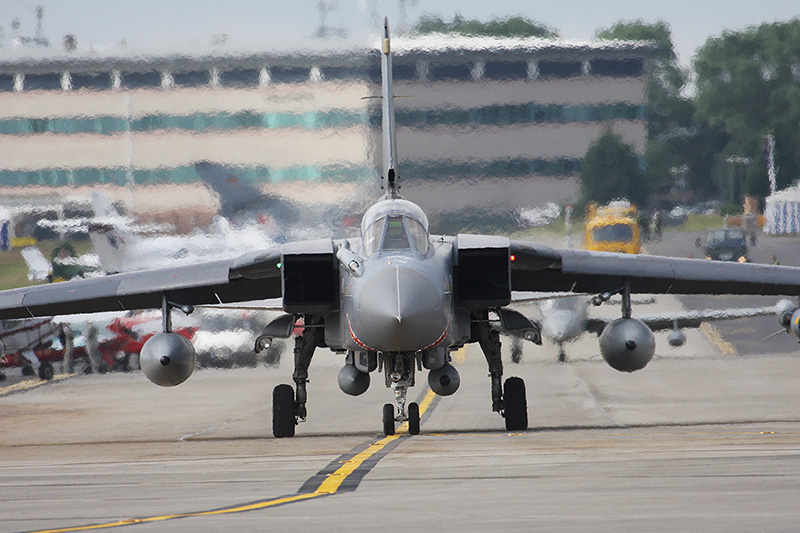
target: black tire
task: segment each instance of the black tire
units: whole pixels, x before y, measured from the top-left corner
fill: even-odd
[[[40,364],[38,374],[41,380],[49,380],[53,379],[54,375],[54,370],[52,365],[49,361],[45,361]]]
[[[35,374],[35,372],[32,366],[28,365],[24,365],[21,371],[23,376],[31,376]]]
[[[386,436],[390,436],[395,434],[395,410],[393,404],[385,404],[383,407],[383,431]]]
[[[420,419],[419,404],[411,402],[408,406],[408,431],[410,435],[419,435],[420,431]]]
[[[0,373],[0,382],[5,381],[7,378],[5,374],[4,373]]]
[[[506,380],[504,386],[504,399],[505,407],[504,412],[506,429],[509,431],[517,431],[526,430],[528,426],[527,403],[525,387],[524,381],[518,377],[511,377]]]
[[[293,386],[286,384],[282,384],[275,387],[273,391],[273,435],[277,438],[293,437],[295,433],[296,420],[294,410],[295,397]]]

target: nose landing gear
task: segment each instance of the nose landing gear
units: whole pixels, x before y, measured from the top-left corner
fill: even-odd
[[[391,404],[385,404],[383,408],[383,431],[386,436],[394,435],[396,430],[396,423],[408,422],[408,434],[417,435],[420,431],[419,406],[415,403],[408,404],[408,409],[406,413],[407,390],[415,384],[414,354],[383,354],[382,364],[386,378],[386,385],[394,390],[396,408]]]

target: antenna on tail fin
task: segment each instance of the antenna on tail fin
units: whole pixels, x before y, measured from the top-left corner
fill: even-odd
[[[397,151],[395,133],[395,121],[393,103],[394,97],[392,79],[391,51],[388,20],[388,16],[384,21],[384,30],[381,51],[382,93],[382,124],[383,150],[382,157],[383,161],[382,176],[385,181],[386,198],[400,198],[399,189],[396,172],[397,156]]]

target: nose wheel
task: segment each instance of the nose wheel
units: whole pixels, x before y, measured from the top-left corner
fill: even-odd
[[[411,435],[418,435],[420,432],[420,416],[419,405],[413,402],[408,405],[408,410],[407,414],[402,412],[396,414],[395,406],[388,403],[383,406],[383,431],[386,436],[394,435],[396,430],[396,423],[408,422],[408,433]]]

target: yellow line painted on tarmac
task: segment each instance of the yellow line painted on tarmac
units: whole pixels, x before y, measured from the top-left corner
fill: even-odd
[[[171,519],[226,514],[248,511],[261,509],[269,507],[304,500],[311,499],[324,495],[320,493],[305,493],[257,503],[222,509],[211,511],[207,511],[150,517],[137,519],[127,519],[101,524],[44,530],[37,531],[36,533],[62,533],[80,531],[84,531],[107,528],[162,521]]]
[[[365,450],[346,462],[344,466],[341,467],[330,475],[318,488],[314,493],[315,495],[326,494],[332,494],[336,492],[347,477],[351,474],[367,459],[384,448],[389,443],[399,438],[399,435],[390,435],[372,444]]]
[[[392,434],[372,443],[369,447],[352,458],[346,461],[344,465],[328,476],[313,493],[303,493],[255,503],[209,511],[205,511],[123,520],[101,524],[35,531],[35,533],[62,533],[100,529],[163,521],[172,519],[229,514],[256,510],[306,500],[337,493],[343,482],[368,459],[401,436]],[[429,389],[426,395],[420,404],[420,416],[430,407],[436,395]],[[400,428],[405,427],[406,432],[408,425],[406,421]]]
[[[63,380],[71,376],[71,374],[59,374],[54,376],[51,380],[47,380],[33,379],[20,382],[0,389],[0,397],[15,392],[32,389],[52,382]]]
[[[700,325],[700,330],[704,333],[711,343],[725,355],[736,355],[737,352],[733,345],[723,339],[718,330],[708,323],[705,322]]]

